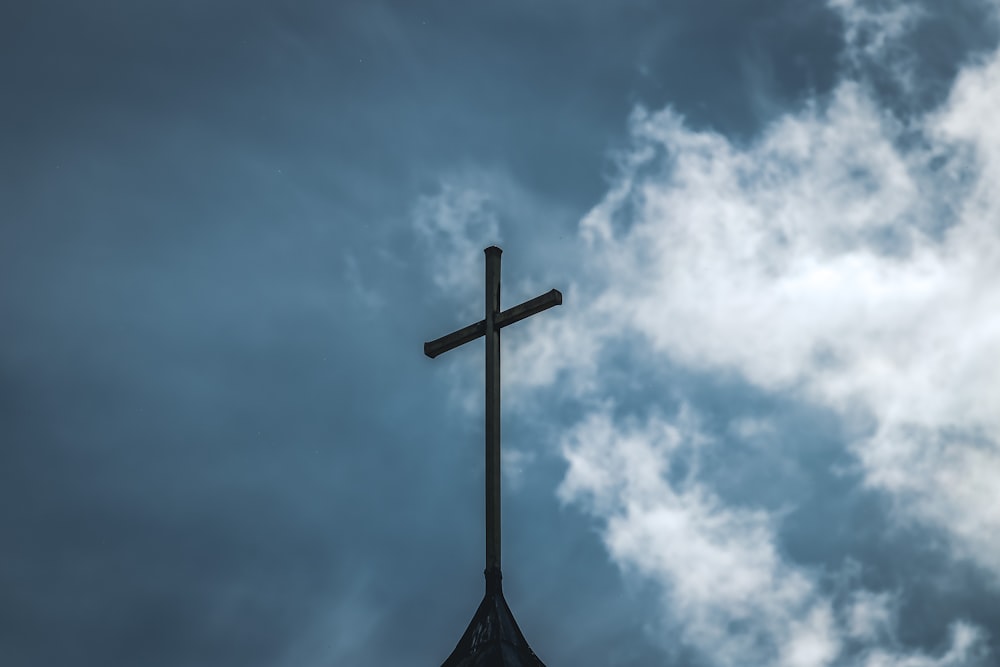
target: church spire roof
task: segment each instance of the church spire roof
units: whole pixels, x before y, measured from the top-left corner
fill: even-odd
[[[486,573],[486,593],[473,618],[454,650],[441,667],[545,667],[541,660],[534,654],[521,632],[503,595],[501,583],[502,576],[499,570]]]

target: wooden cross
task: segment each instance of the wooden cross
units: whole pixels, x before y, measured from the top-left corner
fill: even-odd
[[[499,580],[501,559],[500,512],[500,329],[554,306],[562,304],[562,294],[556,289],[501,312],[500,307],[500,270],[502,249],[492,245],[484,250],[486,256],[485,289],[485,319],[424,344],[424,354],[432,358],[482,336],[486,338],[485,353],[486,372],[485,381],[485,442],[486,462],[485,467],[486,531],[486,573],[488,582],[496,575]]]

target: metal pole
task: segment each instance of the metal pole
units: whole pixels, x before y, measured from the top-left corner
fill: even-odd
[[[500,446],[500,332],[496,319],[500,311],[500,283],[501,249],[494,246],[485,249],[486,259],[485,328],[486,345],[485,430],[485,448],[486,452],[485,473],[486,538],[486,573],[489,580],[491,574],[499,574],[501,563]]]

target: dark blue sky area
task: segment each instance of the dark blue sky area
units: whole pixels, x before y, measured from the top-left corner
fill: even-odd
[[[596,259],[577,241],[579,220],[607,194],[629,140],[629,118],[635,107],[675,109],[694,130],[712,130],[738,146],[751,143],[774,119],[825,99],[845,76],[869,77],[875,98],[904,120],[944,101],[959,68],[995,46],[995,27],[972,0],[929,10],[901,47],[917,55],[918,90],[904,99],[896,82],[849,62],[844,16],[819,1],[399,3],[367,2],[72,2],[43,0],[0,8],[0,528],[0,664],[191,666],[424,665],[444,661],[482,596],[480,344],[429,361],[421,343],[463,325],[480,307],[482,248],[492,242],[504,246],[505,306],[548,289],[587,283]],[[700,465],[721,503],[784,513],[780,553],[804,568],[840,570],[845,561],[859,561],[866,587],[905,592],[895,645],[934,651],[946,645],[951,619],[1000,628],[997,595],[983,571],[937,544],[913,551],[928,535],[892,521],[892,503],[864,485],[846,443],[856,427],[792,391],[770,392],[730,371],[649,362],[648,341],[637,339],[603,351],[598,373],[622,413],[671,414],[690,403],[720,444]],[[505,487],[505,590],[523,632],[548,666],[725,665],[682,637],[683,621],[663,621],[663,592],[609,554],[599,519],[557,494],[568,468],[558,441],[593,405],[576,400],[559,377],[505,410],[504,445],[529,454],[521,475]],[[471,241],[471,283],[453,291],[435,281],[447,259],[415,226],[422,202],[436,201],[450,188],[473,188],[492,195],[479,211],[496,229]],[[779,426],[765,449],[748,451],[730,438],[733,419],[764,416]],[[504,335],[508,347],[540,324],[528,320]],[[562,310],[588,308],[568,297]]]

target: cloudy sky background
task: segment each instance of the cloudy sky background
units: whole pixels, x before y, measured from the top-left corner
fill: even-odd
[[[504,582],[508,600],[531,646],[549,666],[975,667],[1000,664],[1000,163],[1000,7],[994,1],[791,0],[589,3],[294,2],[42,2],[0,9],[0,467],[0,662],[6,665],[435,665],[449,655],[482,596],[482,343],[426,360],[421,343],[481,318],[483,247],[502,245],[505,307],[557,286],[565,305],[504,330]]]

